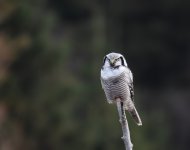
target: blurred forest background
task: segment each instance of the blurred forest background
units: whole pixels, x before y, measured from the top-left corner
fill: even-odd
[[[128,63],[134,74],[135,96],[136,105],[143,122],[143,127],[137,127],[128,114],[128,118],[134,150],[189,150],[190,142],[190,46],[190,2],[183,0],[135,1],[115,0],[96,0],[92,1],[84,0],[77,1],[71,0],[0,0],[0,7],[0,150],[74,150],[78,149],[85,150],[124,150],[124,144],[120,138],[122,134],[116,107],[107,103],[100,82],[100,70],[104,55],[112,51],[122,53],[126,58]]]

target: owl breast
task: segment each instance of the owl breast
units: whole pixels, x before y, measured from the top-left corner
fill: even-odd
[[[128,85],[127,81],[127,77],[125,72],[124,72],[118,76],[107,78],[109,79],[103,79],[102,77],[101,81],[102,80],[103,87],[106,97],[108,101],[109,102],[113,102],[118,98],[119,98],[123,101],[131,100],[130,99],[130,94]]]

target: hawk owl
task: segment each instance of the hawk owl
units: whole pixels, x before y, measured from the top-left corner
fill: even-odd
[[[118,99],[122,102],[123,102],[124,107],[130,114],[139,127],[142,123],[137,111],[135,107],[134,100],[134,93],[133,80],[133,76],[131,70],[130,70],[124,57],[124,56],[118,53],[110,53],[104,57],[103,61],[103,65],[101,69],[101,81],[102,87],[105,93],[106,97],[108,103],[115,103]]]

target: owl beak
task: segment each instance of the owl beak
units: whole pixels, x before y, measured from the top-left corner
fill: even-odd
[[[113,67],[115,64],[115,62],[114,61],[110,61],[110,65]]]

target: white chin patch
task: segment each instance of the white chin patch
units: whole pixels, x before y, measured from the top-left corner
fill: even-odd
[[[117,69],[112,69],[108,67],[106,67],[102,70],[101,71],[101,77],[104,79],[108,79],[108,78],[120,75],[122,72],[123,74],[123,70],[124,72],[126,68],[122,66]]]

